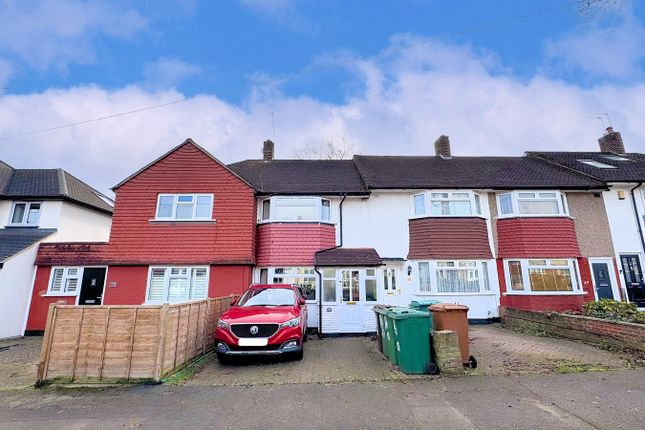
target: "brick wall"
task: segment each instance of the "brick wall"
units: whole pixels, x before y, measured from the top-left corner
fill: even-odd
[[[543,312],[535,312],[501,307],[500,312],[504,324],[513,327],[532,328],[552,335],[584,341],[597,344],[604,344],[633,349],[645,352],[645,325],[612,321],[583,316]]]
[[[447,376],[463,376],[463,365],[461,357],[461,353],[458,336],[456,332],[449,330],[440,330],[432,332],[432,337],[434,356],[435,361],[442,375]]]

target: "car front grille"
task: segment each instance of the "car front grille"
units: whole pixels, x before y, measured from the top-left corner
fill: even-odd
[[[275,334],[278,330],[279,324],[231,324],[231,330],[236,337],[241,338],[266,338],[270,337]],[[257,327],[257,333],[253,334],[252,331],[252,327]]]

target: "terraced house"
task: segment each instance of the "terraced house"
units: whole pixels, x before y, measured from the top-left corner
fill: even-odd
[[[585,301],[605,296],[606,287],[600,277],[618,278],[614,230],[603,195],[610,189],[605,179],[556,163],[534,154],[520,157],[452,157],[449,139],[443,135],[436,141],[433,156],[356,156],[351,160],[275,160],[273,141],[264,142],[263,158],[225,165],[189,139],[117,185],[114,220],[109,241],[102,244],[40,245],[28,330],[43,330],[47,307],[59,274],[89,266],[107,267],[105,288],[96,294],[106,304],[150,304],[185,301],[243,291],[250,283],[288,283],[301,285],[306,294],[310,328],[318,328],[324,333],[362,333],[376,330],[372,308],[376,303],[405,305],[416,298],[468,304],[470,319],[486,321],[498,318],[500,305],[526,309],[578,310]]]

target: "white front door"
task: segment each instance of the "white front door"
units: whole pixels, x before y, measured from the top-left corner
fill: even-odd
[[[357,269],[342,269],[340,272],[340,318],[339,331],[347,333],[357,333],[365,331],[364,323],[365,299],[365,286],[361,275],[361,271]]]
[[[387,265],[382,267],[382,273],[381,298],[380,303],[392,306],[401,306],[401,291],[398,278],[400,265]]]

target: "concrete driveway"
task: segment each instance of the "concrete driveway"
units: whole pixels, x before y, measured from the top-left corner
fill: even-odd
[[[309,341],[305,345],[305,355],[302,361],[292,361],[270,357],[264,358],[246,358],[233,365],[221,366],[215,355],[209,356],[198,373],[188,383],[188,385],[229,386],[275,384],[322,383],[343,383],[389,381],[397,381],[430,377],[425,375],[415,376],[405,375],[387,361],[377,348],[377,342],[368,337],[344,337],[319,339],[315,336],[309,336]]]
[[[5,340],[0,340],[0,391],[6,390],[17,389],[32,386],[36,380],[36,374],[42,341],[42,337],[37,336],[35,337],[29,337]]]

